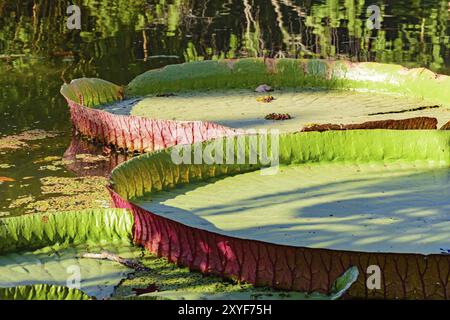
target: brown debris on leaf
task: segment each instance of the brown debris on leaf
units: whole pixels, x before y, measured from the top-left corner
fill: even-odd
[[[449,121],[443,125],[440,129],[441,130],[450,130],[450,121]]]
[[[256,100],[259,102],[265,103],[269,103],[273,101],[274,100],[276,99],[273,96],[269,95],[267,96],[258,97]]]
[[[159,289],[158,286],[154,283],[153,283],[144,288],[132,288],[132,291],[136,293],[135,294],[139,296],[140,295],[148,293],[156,292],[160,290]]]
[[[136,271],[148,271],[148,269],[139,262],[137,261],[123,258],[115,254],[111,253],[107,251],[103,251],[100,253],[86,253],[81,256],[83,258],[91,259],[108,260],[120,263],[121,264]]]
[[[161,94],[157,94],[156,97],[170,97],[177,96],[173,93],[159,93]]]
[[[437,129],[437,124],[438,122],[436,118],[424,117],[418,117],[414,118],[405,119],[397,120],[388,120],[370,121],[358,124],[315,124],[305,127],[300,131],[305,132],[317,131],[320,132],[334,130],[347,130],[370,129],[380,129],[403,130],[427,130]]]
[[[293,118],[288,114],[271,113],[271,114],[266,115],[265,118],[267,120],[288,120]]]

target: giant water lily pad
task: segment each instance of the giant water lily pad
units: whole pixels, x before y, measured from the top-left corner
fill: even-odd
[[[112,186],[120,197],[115,199],[117,204],[126,199],[131,203],[138,220],[137,237],[151,249],[181,260],[192,267],[240,277],[282,288],[294,285],[301,289],[318,286],[328,287],[326,279],[357,262],[361,272],[371,264],[379,265],[383,261],[383,276],[390,285],[382,294],[390,296],[414,297],[421,290],[434,289],[435,281],[418,282],[423,276],[438,281],[440,274],[449,268],[442,261],[448,258],[439,254],[442,247],[449,243],[447,213],[450,204],[447,192],[450,158],[450,132],[435,130],[357,130],[347,131],[312,132],[280,135],[278,140],[267,139],[269,157],[276,156],[280,165],[270,176],[264,168],[262,153],[254,164],[250,163],[249,153],[251,141],[266,139],[265,135],[247,136],[244,141],[246,160],[244,164],[230,163],[194,164],[196,150],[211,151],[219,145],[226,154],[228,142],[235,151],[243,137],[228,138],[191,146],[180,146],[135,158],[119,166],[112,172]],[[176,163],[173,156],[181,151],[191,163]],[[365,283],[360,283],[354,293],[357,297],[364,292]],[[433,294],[438,298],[441,292],[435,289]],[[424,274],[424,264],[431,265]],[[405,286],[416,291],[402,291]]]
[[[103,299],[111,296],[116,286],[134,270],[115,262],[104,260],[87,259],[80,257],[86,253],[107,251],[128,259],[138,258],[141,253],[141,249],[133,246],[130,242],[119,242],[99,244],[65,245],[54,245],[31,251],[20,251],[0,256],[0,287],[14,287],[26,284],[44,284],[64,286],[73,282],[69,281],[75,276],[79,274],[80,278],[80,289],[87,294],[98,299]]]
[[[269,104],[262,104],[256,100],[262,95],[246,90],[206,91],[183,92],[174,96],[166,97],[150,96],[125,107],[107,106],[103,109],[114,114],[139,116],[154,119],[188,121],[194,121],[198,120],[214,122],[224,126],[239,129],[277,129],[283,132],[294,132],[312,123],[324,124],[329,123],[346,124],[391,119],[404,119],[408,117],[435,117],[438,121],[438,127],[442,126],[450,120],[450,111],[446,108],[433,105],[421,99],[375,93],[332,90],[294,90],[284,89],[270,93],[276,98]],[[289,114],[291,119],[284,121],[267,121],[264,116],[271,113]]]
[[[110,82],[99,79],[78,79],[73,81],[72,81],[71,85],[64,85],[62,91],[64,96],[83,105],[88,106],[94,106],[114,101],[119,100],[123,98],[123,90],[120,86],[112,85]]]
[[[11,218],[0,219],[0,288],[4,288],[0,293],[6,297],[39,298],[48,293],[47,288],[54,294],[60,291],[45,287],[38,289],[37,285],[54,285],[62,287],[69,285],[76,286],[88,295],[100,299],[109,297],[121,280],[134,270],[112,261],[97,260],[81,258],[84,253],[98,253],[105,250],[125,258],[137,258],[141,253],[141,249],[133,246],[131,236],[133,218],[129,213],[123,210],[92,210],[61,213],[41,214]],[[68,291],[62,295],[74,294]],[[23,287],[16,291],[15,287]]]
[[[449,93],[440,91],[440,87],[450,85],[449,77],[435,74],[423,68],[409,70],[399,65],[372,63],[351,63],[343,61],[282,59],[250,59],[207,61],[194,62],[178,65],[171,65],[159,70],[150,71],[135,78],[127,87],[125,92],[127,96],[141,96],[151,94],[162,94],[170,92],[244,88],[253,89],[264,83],[276,88],[283,87],[293,87],[335,89],[360,89],[366,91],[393,93],[424,99],[448,105],[449,101]]]
[[[277,156],[269,148],[269,156],[279,157],[280,167],[268,175],[261,171],[262,164],[174,164],[173,155],[177,148],[157,154],[139,157],[123,164],[113,171],[112,180],[117,191],[145,210],[193,227],[241,238],[294,246],[348,250],[395,252],[433,254],[450,242],[447,232],[447,210],[450,206],[450,196],[446,187],[450,174],[448,168],[450,161],[448,139],[450,134],[444,131],[392,131],[364,131],[290,134],[279,136],[279,142],[272,141],[270,136],[257,136],[272,146],[277,143]],[[227,138],[222,141],[221,149],[227,150],[229,144],[234,149],[240,138]],[[245,151],[249,152],[251,140],[246,140]],[[195,153],[195,146],[186,152]],[[215,140],[208,145],[214,146]],[[195,158],[190,156],[193,163]]]
[[[134,203],[147,210],[188,225],[219,233],[225,233],[232,236],[294,246],[347,250],[397,252],[431,254],[440,252],[439,248],[446,247],[450,240],[446,235],[450,227],[446,213],[450,207],[450,192],[447,187],[450,176],[448,165],[431,165],[427,162],[400,162],[393,163],[301,165],[281,167],[276,175],[263,175],[258,171],[202,182],[195,182],[185,186],[136,199]]]
[[[120,87],[98,79],[78,79],[62,88],[61,92],[66,98],[70,106],[74,125],[82,134],[129,151],[153,151],[179,144],[199,142],[240,132],[240,129],[279,129],[285,132],[299,131],[303,127],[312,123],[358,123],[376,120],[401,119],[421,116],[436,118],[440,127],[450,120],[449,104],[450,80],[449,76],[437,75],[427,69],[408,69],[400,66],[372,63],[351,63],[340,61],[282,59],[240,59],[236,60],[204,61],[168,66],[161,69],[149,71],[137,77],[124,88],[123,95]],[[276,98],[269,103],[259,103],[262,94],[253,91],[262,84],[267,84],[277,89],[271,94]],[[289,120],[279,121],[266,120],[266,116],[273,113],[286,115]],[[435,128],[416,124],[408,128],[423,129]]]
[[[343,62],[329,62],[318,60],[302,60],[286,59],[261,61],[254,59],[243,59],[235,62],[217,61],[208,61],[170,66],[158,71],[151,71],[139,76],[129,84],[127,95],[153,95],[133,104],[116,108],[112,106],[105,108],[112,113],[136,115],[154,119],[177,120],[199,120],[215,122],[228,127],[239,128],[278,128],[285,131],[295,131],[309,123],[357,123],[371,120],[398,119],[415,116],[426,116],[437,117],[443,126],[450,118],[450,113],[446,110],[431,110],[426,107],[448,106],[450,98],[436,88],[442,86],[450,88],[448,77],[442,76],[439,81],[435,81],[428,70],[410,70],[398,66],[372,63],[362,64],[350,64]],[[258,100],[262,95],[251,90],[261,83],[268,83],[279,89],[270,94],[276,98],[269,105],[261,105]],[[270,112],[287,113],[293,117],[291,121],[268,122],[263,117]],[[432,96],[419,88],[421,83],[427,84],[438,96]],[[178,92],[168,97],[158,97],[162,92]],[[235,90],[243,87],[247,90]]]

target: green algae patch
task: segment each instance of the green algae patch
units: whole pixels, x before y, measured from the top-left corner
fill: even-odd
[[[65,170],[65,167],[73,163],[74,162],[70,160],[66,160],[61,157],[57,156],[48,156],[34,161],[33,163],[35,164],[39,164],[40,166],[38,170],[41,171],[56,171]]]
[[[93,176],[89,177],[61,177],[49,176],[40,179],[41,185],[40,189],[41,191],[39,196],[21,196],[11,201],[8,209],[16,210],[20,209],[27,214],[39,212],[50,212],[91,209],[98,209],[110,207],[110,199],[109,194],[105,187],[108,180],[104,177]],[[45,167],[49,171],[51,167]],[[58,165],[54,167],[60,168]]]
[[[6,151],[22,149],[30,147],[30,142],[41,140],[58,136],[58,133],[54,132],[50,132],[42,130],[37,129],[35,130],[31,130],[25,131],[15,135],[0,137],[0,151]]]
[[[28,196],[24,195],[25,196],[20,196],[17,198],[11,201],[9,208],[10,209],[20,208],[25,206],[28,205],[36,199],[32,196]]]
[[[107,160],[107,157],[102,155],[83,154],[78,154],[75,156],[77,160],[79,160],[85,163],[94,164]]]
[[[0,288],[0,300],[92,300],[89,296],[80,290],[63,286],[41,284],[39,285],[34,285],[22,286],[7,288]]]
[[[18,215],[38,212],[59,211],[105,208],[110,207],[110,196],[106,189],[107,179],[103,176],[97,176],[100,171],[95,169],[101,167],[107,157],[84,154],[80,154],[68,159],[54,155],[50,145],[47,150],[40,149],[31,155],[31,159],[23,159],[23,153],[27,154],[27,149],[5,156],[5,163],[16,161],[14,166],[10,165],[0,166],[0,176],[15,178],[14,182],[0,182],[0,186],[3,186],[4,197],[0,199],[0,211],[8,211],[12,215]],[[83,177],[75,177],[68,171],[75,163],[85,170],[96,170],[92,175]]]

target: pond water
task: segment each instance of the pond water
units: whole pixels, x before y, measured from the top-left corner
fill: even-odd
[[[193,60],[258,56],[283,57],[310,57],[398,63],[410,67],[427,67],[439,73],[450,74],[449,5],[448,0],[395,0],[391,1],[337,0],[265,0],[230,0],[226,1],[158,0],[82,0],[82,31],[69,31],[65,25],[67,2],[58,0],[24,1],[4,0],[0,4],[0,215],[18,215],[33,211],[25,208],[36,199],[42,200],[55,195],[57,190],[43,192],[46,178],[73,178],[84,170],[75,170],[61,159],[71,143],[72,132],[67,105],[59,93],[60,84],[79,77],[98,77],[123,85],[144,71],[170,64]],[[381,30],[370,30],[366,27],[367,7],[375,3],[382,9]],[[105,156],[103,149],[85,148],[85,153],[96,153]],[[119,155],[113,155],[114,161],[107,157],[99,158],[98,162],[115,163]]]

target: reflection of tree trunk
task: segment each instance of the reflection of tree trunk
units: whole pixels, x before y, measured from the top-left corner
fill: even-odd
[[[281,8],[279,2],[276,0],[271,0],[271,2],[274,8],[277,18],[278,27],[279,27],[282,33],[283,37],[283,42],[287,43],[286,44],[288,46],[291,38],[290,35],[285,29],[283,25],[283,13],[281,12]]]
[[[297,5],[296,5],[290,0],[282,0],[282,3],[286,5],[287,6],[291,7],[297,13],[299,17],[305,17],[307,16],[305,11],[303,11],[301,7]]]
[[[303,40],[302,27],[303,23],[302,22],[302,18],[308,17],[305,11],[303,11],[301,7],[295,4],[290,0],[282,0],[282,3],[287,6],[291,7],[297,14],[300,27],[299,34],[298,32],[298,36],[296,39],[295,44],[300,46],[302,50],[309,54],[312,54],[312,52],[308,50],[306,45],[303,44]]]
[[[38,20],[37,18],[38,4],[36,3],[34,3],[32,10],[33,10],[33,15],[32,13],[33,20],[32,18],[33,22],[33,26],[36,26]]]
[[[249,49],[253,51],[255,55],[255,56],[259,56],[259,51],[254,42],[251,35],[251,25],[255,25],[254,26],[256,30],[256,22],[253,18],[252,13],[252,6],[250,5],[248,0],[244,0],[244,12],[246,20],[246,36],[247,40],[249,43]]]
[[[297,39],[293,40],[291,34],[284,28],[283,23],[283,15],[280,4],[277,0],[270,0],[274,8],[275,12],[277,16],[277,22],[282,34],[283,41],[288,48],[293,45],[295,54],[297,50],[296,46],[300,46],[301,50],[308,54],[313,55],[313,54],[302,42],[302,37],[301,32]],[[284,4],[291,7],[296,11],[299,16],[300,22],[302,17],[306,16],[300,7],[295,5],[289,0],[281,0]]]
[[[144,57],[144,61],[147,61],[148,59],[148,43],[146,31],[145,29],[142,30],[143,40],[143,47]]]
[[[40,35],[39,29],[39,21],[40,5],[36,3],[34,3],[33,8],[33,47],[35,50],[37,46],[36,43],[39,39]]]
[[[425,28],[425,18],[422,18],[421,28],[420,37],[420,41],[422,45],[424,44],[424,40]]]

